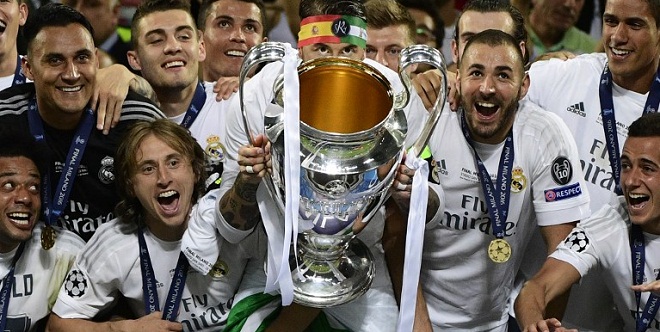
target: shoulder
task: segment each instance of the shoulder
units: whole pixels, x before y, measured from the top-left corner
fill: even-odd
[[[103,263],[108,257],[115,256],[123,256],[128,251],[137,251],[133,249],[137,242],[137,225],[130,223],[123,222],[120,218],[116,218],[100,226],[88,242],[81,253],[81,259],[85,265],[97,263]]]
[[[1,91],[0,92],[0,116],[13,115],[18,115],[24,113],[28,108],[30,102],[34,96],[35,92],[33,83],[25,83],[16,86],[10,87]]]
[[[160,110],[157,105],[147,98],[129,90],[126,98],[122,106],[122,111],[120,121],[129,121],[142,120],[151,121],[157,119],[165,118],[165,115]]]
[[[520,101],[518,112],[516,116],[516,125],[527,130],[531,130],[535,132],[545,132],[547,131],[556,134],[566,131],[562,129],[566,127],[566,126],[559,116],[551,112],[546,111],[545,109],[531,101],[524,99]]]
[[[570,73],[577,75],[593,74],[594,73],[598,74],[602,72],[606,62],[606,57],[604,53],[590,53],[580,55],[572,59],[566,60],[556,59],[552,59],[534,62],[531,66],[529,72],[533,82],[541,75],[548,75],[552,76],[563,75]]]

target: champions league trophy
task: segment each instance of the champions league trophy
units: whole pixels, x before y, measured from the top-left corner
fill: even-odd
[[[342,304],[357,298],[367,291],[373,280],[375,268],[370,250],[355,236],[381,207],[394,180],[404,152],[404,141],[408,133],[408,125],[403,109],[407,105],[411,83],[404,69],[413,64],[424,63],[438,68],[443,76],[443,90],[419,137],[413,146],[417,154],[422,152],[439,116],[446,94],[446,69],[439,51],[424,45],[415,45],[401,51],[401,77],[407,90],[395,96],[388,80],[376,69],[362,62],[344,58],[318,58],[298,65],[299,95],[300,160],[298,210],[298,226],[302,231],[293,238],[294,251],[289,260],[293,283],[293,300],[305,306],[321,308]],[[284,118],[290,115],[284,113],[285,83],[281,74],[273,86],[275,98],[263,118],[265,134],[271,143],[272,173],[264,181],[281,212],[285,210],[286,195],[285,142]],[[246,55],[240,74],[240,105],[249,140],[250,128],[242,94],[245,79],[257,64],[282,60],[286,51],[284,43],[266,42],[255,47]]]

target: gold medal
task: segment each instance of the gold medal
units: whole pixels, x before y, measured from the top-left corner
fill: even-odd
[[[488,253],[489,257],[493,262],[498,263],[503,263],[508,261],[511,256],[511,246],[506,240],[502,239],[495,239],[490,242],[488,249]]]
[[[41,243],[42,247],[44,250],[48,250],[54,246],[56,238],[56,231],[49,225],[48,225],[42,230],[41,237]]]

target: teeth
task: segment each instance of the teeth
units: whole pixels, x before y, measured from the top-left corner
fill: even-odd
[[[230,51],[229,51],[225,54],[232,56],[236,56],[243,57],[245,54],[246,53],[242,51],[232,50]]]
[[[482,102],[477,102],[477,105],[483,107],[492,108],[490,107],[495,107],[496,105],[492,103]]]
[[[182,66],[184,65],[183,61],[174,61],[165,64],[165,68],[168,68]]]
[[[161,198],[165,198],[170,197],[177,194],[177,192],[173,190],[169,190],[171,191],[164,192],[158,195],[160,196],[157,197]]]
[[[78,86],[74,87],[61,87],[60,89],[65,92],[75,92],[80,91],[82,87],[81,86]]]
[[[5,27],[6,29],[6,23],[2,21],[0,21],[0,28],[4,29]]]
[[[26,213],[14,212],[16,213],[11,213],[9,214],[10,218],[15,219],[28,219],[30,214]]]
[[[617,55],[621,56],[626,55],[630,53],[630,51],[623,50],[617,49],[612,47],[611,49],[614,54]]]
[[[648,196],[643,194],[638,194],[630,193],[628,196],[633,199],[647,198],[646,197]]]

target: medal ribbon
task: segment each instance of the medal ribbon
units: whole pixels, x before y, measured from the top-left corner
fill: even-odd
[[[88,107],[83,114],[69,149],[64,167],[57,186],[55,195],[51,197],[50,176],[50,171],[44,177],[44,189],[42,192],[42,205],[45,207],[44,214],[46,225],[53,225],[62,213],[70,196],[77,173],[79,167],[94,124],[94,114],[91,108]],[[43,122],[38,112],[36,99],[33,99],[30,103],[28,111],[28,120],[30,132],[37,142],[45,142],[45,138]]]
[[[204,88],[202,84],[198,82],[194,95],[192,100],[181,124],[184,128],[189,129],[199,114],[204,105],[207,96]]]
[[[13,283],[13,279],[15,268],[16,263],[20,258],[24,250],[25,242],[21,242],[13,259],[8,273],[3,279],[2,283],[3,283],[0,293],[0,331],[5,331],[7,320],[7,314],[10,298],[11,290]]]
[[[145,305],[145,312],[147,315],[160,309],[155,276],[148,249],[141,227],[138,231],[138,237],[140,260],[140,264],[143,286],[143,297]],[[188,262],[183,253],[181,251],[178,260],[167,297],[165,303],[162,319],[174,322],[177,317],[189,266]]]
[[[22,84],[26,82],[26,78],[23,72],[22,73],[21,60],[20,54],[18,57],[17,55],[17,62],[15,70],[14,77],[12,84],[12,86]]]
[[[612,76],[607,65],[606,65],[601,76],[599,89],[599,93],[601,108],[601,114],[609,160],[613,175],[616,183],[615,192],[618,196],[622,194],[620,183],[620,154],[617,130],[617,123],[615,119],[613,98],[612,89]],[[660,103],[660,67],[659,67],[651,87],[643,112],[643,114],[653,113],[657,112],[658,106]]]
[[[505,139],[503,149],[500,158],[497,181],[494,186],[491,177],[473,145],[474,143],[468,130],[464,110],[461,114],[461,125],[462,131],[468,143],[473,150],[476,163],[478,168],[483,191],[488,203],[488,212],[490,217],[494,235],[499,239],[504,238],[505,223],[507,218],[510,196],[512,165],[514,156],[512,128]]]
[[[644,282],[645,248],[644,239],[641,227],[631,224],[630,243],[632,259],[631,258],[634,285],[640,285]],[[641,293],[636,291],[635,296],[637,308],[636,313],[636,332],[642,332],[646,331],[650,323],[655,316],[658,310],[660,297],[659,297],[652,293],[651,292],[643,311],[640,315],[640,303]],[[656,280],[660,279],[660,274],[656,279]]]

